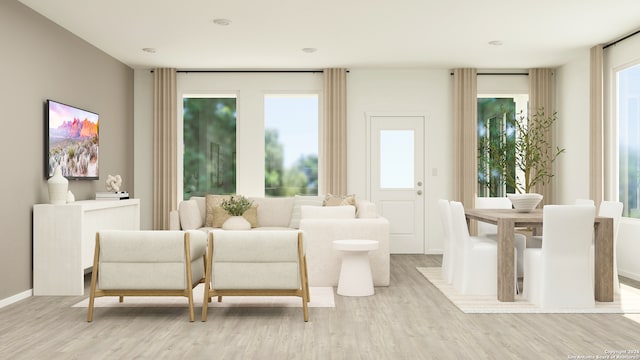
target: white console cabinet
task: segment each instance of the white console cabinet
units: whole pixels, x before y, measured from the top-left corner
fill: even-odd
[[[33,295],[84,295],[84,279],[85,271],[93,266],[96,232],[102,230],[140,230],[140,199],[128,199],[126,200],[89,200],[60,205],[40,204],[34,206],[33,217]]]

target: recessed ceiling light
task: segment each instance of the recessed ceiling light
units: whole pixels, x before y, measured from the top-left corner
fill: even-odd
[[[489,41],[488,44],[491,45],[495,46],[499,46],[503,45],[503,42],[499,40],[492,40],[494,41]]]
[[[154,48],[143,48],[142,51],[149,53],[156,53],[156,49]]]
[[[302,51],[306,53],[313,53],[317,51],[317,49],[315,48],[303,48]]]
[[[222,26],[227,26],[231,24],[231,20],[223,18],[218,18],[213,20],[213,23]]]

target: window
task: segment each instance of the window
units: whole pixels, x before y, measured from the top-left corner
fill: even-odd
[[[640,63],[634,66],[628,67],[617,72],[616,76],[617,92],[618,151],[618,185],[619,199],[623,204],[623,215],[629,217],[640,218]]]
[[[183,96],[183,138],[184,144],[183,167],[183,199],[188,199],[192,196],[204,196],[208,193],[213,194],[231,194],[236,192],[236,100],[235,95],[227,96],[214,95],[210,96]]]
[[[265,181],[265,196],[317,195],[318,191],[318,94],[303,94],[293,95],[286,94],[282,95],[265,95]]]
[[[502,197],[509,193],[514,193],[515,189],[506,185],[498,165],[492,164],[493,160],[489,153],[485,151],[487,143],[513,143],[515,139],[515,131],[514,124],[516,117],[520,114],[526,114],[528,103],[528,95],[478,95],[477,109],[478,119],[477,126],[478,142],[478,193],[477,197]],[[516,156],[512,146],[506,146],[512,150],[510,156]],[[512,176],[517,175],[514,167]]]

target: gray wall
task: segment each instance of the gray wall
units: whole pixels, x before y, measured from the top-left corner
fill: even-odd
[[[105,191],[106,174],[120,174],[123,179],[123,190],[133,190],[133,70],[15,0],[1,0],[0,5],[0,121],[1,130],[0,152],[2,156],[0,180],[0,300],[26,292],[32,288],[32,205],[48,202],[47,184],[44,175],[44,101],[48,98],[100,113],[100,181],[70,181],[70,189],[78,200],[92,199],[96,191]]]

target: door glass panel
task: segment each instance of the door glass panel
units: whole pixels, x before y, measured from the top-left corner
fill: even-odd
[[[382,130],[380,133],[380,188],[409,189],[414,187],[414,130]]]

